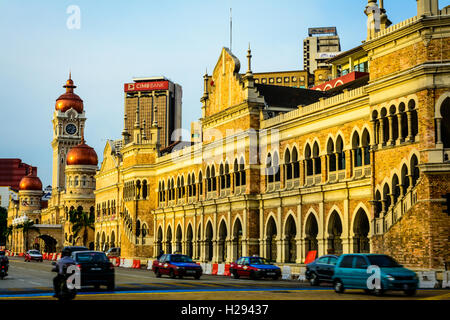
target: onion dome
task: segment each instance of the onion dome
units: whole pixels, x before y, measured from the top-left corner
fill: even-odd
[[[31,172],[30,174],[22,178],[19,184],[19,190],[31,190],[42,191],[42,183],[40,179],[35,175]]]
[[[65,112],[71,108],[75,110],[79,113],[83,113],[83,100],[77,95],[73,93],[75,87],[74,83],[71,78],[71,75],[69,75],[69,79],[66,81],[66,85],[62,87],[66,88],[66,93],[62,94],[56,101],[55,109],[62,111],[60,112]]]
[[[67,162],[66,160],[67,165],[98,165],[98,158],[96,153],[94,149],[87,145],[83,139],[81,143],[70,150],[67,155]]]

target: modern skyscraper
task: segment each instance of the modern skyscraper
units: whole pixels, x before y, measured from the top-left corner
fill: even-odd
[[[322,27],[318,28],[309,28],[308,31],[309,37],[305,38],[303,43],[304,61],[304,68],[311,76],[318,68],[327,67],[326,60],[335,56],[341,51],[340,40],[339,36],[338,36],[336,27]]]
[[[160,144],[162,149],[168,146],[172,143],[181,139],[181,137],[171,136],[176,129],[181,128],[181,122],[182,116],[181,112],[182,94],[182,87],[176,84],[164,77],[154,77],[152,78],[137,78],[133,79],[134,83],[127,83],[124,85],[125,99],[125,115],[123,136],[126,144],[133,141],[132,131],[135,126],[140,126],[143,130],[143,135],[150,138],[150,128],[155,120],[161,129],[160,134]]]

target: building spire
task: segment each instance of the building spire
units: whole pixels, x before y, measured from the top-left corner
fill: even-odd
[[[250,44],[249,42],[248,52],[247,50],[248,67],[247,74],[252,74],[251,65],[251,57],[252,59]]]

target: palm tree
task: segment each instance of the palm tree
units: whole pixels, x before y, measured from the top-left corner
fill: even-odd
[[[82,234],[83,244],[85,247],[88,240],[88,235],[89,229],[95,230],[94,223],[96,218],[91,214],[87,212],[80,210],[74,211],[76,210],[71,210],[69,214],[70,218],[69,220],[72,225],[72,230],[75,241],[79,234]]]
[[[39,228],[35,226],[34,227],[34,222],[31,220],[27,220],[27,221],[23,223],[16,226],[16,229],[22,229],[23,234],[25,239],[25,251],[28,251],[28,237],[29,231],[36,231],[39,233],[40,233]]]

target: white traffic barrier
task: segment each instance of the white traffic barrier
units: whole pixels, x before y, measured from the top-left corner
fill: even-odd
[[[224,275],[225,269],[225,264],[219,264],[218,266],[218,270],[217,275]]]
[[[450,288],[450,271],[444,271],[443,274],[442,288]]]
[[[291,278],[291,270],[290,266],[283,266],[282,269],[282,279],[285,280],[290,280]]]
[[[152,268],[153,260],[147,260],[147,270],[151,270]]]
[[[125,259],[124,258],[120,258],[120,262],[119,267],[124,267],[124,261]]]
[[[205,274],[206,270],[206,265],[208,264],[204,263],[200,263],[201,269],[202,267],[203,274]]]
[[[131,268],[133,264],[133,259],[125,259],[124,264],[125,265],[123,267],[127,268]]]
[[[212,272],[212,264],[208,263],[205,264],[205,270],[204,268],[203,274],[205,274],[210,275]]]
[[[419,278],[419,288],[435,288],[438,284],[437,280],[436,279],[436,272],[434,271],[424,271],[422,272],[418,272],[417,274]]]

